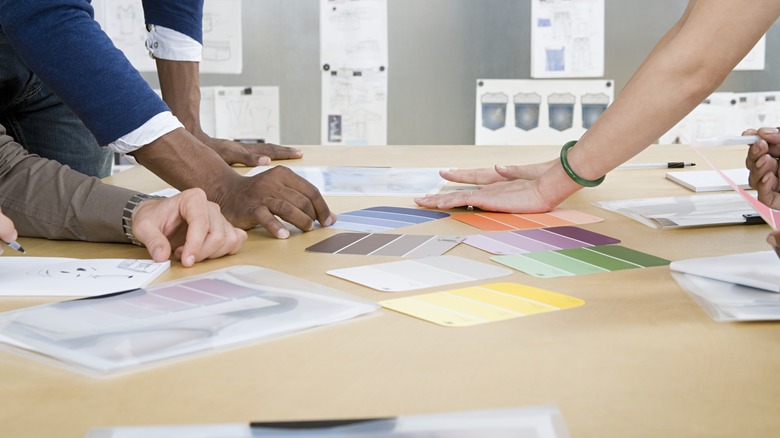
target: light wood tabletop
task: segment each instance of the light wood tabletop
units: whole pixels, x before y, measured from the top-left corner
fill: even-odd
[[[273,340],[222,351],[106,379],[93,379],[0,350],[0,437],[79,437],[96,426],[214,423],[387,416],[539,405],[557,405],[573,437],[691,437],[778,436],[780,425],[780,327],[775,323],[716,323],[672,279],[666,266],[542,280],[517,271],[502,279],[582,298],[587,304],[578,308],[463,328],[447,328],[386,309],[366,317]],[[606,220],[580,227],[620,239],[623,246],[670,260],[767,250],[768,225],[736,225],[659,231],[591,204],[597,201],[693,194],[663,177],[667,169],[613,170],[600,187],[581,190],[561,206],[600,216]],[[253,230],[239,255],[203,262],[187,270],[175,261],[157,283],[239,264],[252,264],[288,273],[377,302],[391,296],[326,274],[331,269],[391,261],[397,258],[309,253],[303,249],[340,231],[319,228],[308,233],[294,232],[288,240],[275,240],[262,230]],[[298,166],[315,165],[468,168],[556,159],[559,147],[423,146],[341,147],[303,146],[304,159],[275,164]],[[22,237],[18,241],[34,256],[146,258],[145,250],[131,245],[49,241]],[[654,145],[631,162],[697,161],[695,170],[709,169],[693,151],[684,145]],[[378,205],[416,207],[410,197],[328,197],[329,206],[337,213]],[[148,192],[165,188],[164,183],[140,167],[108,177],[107,182]],[[402,229],[411,234],[477,234],[482,231],[450,218]],[[715,163],[725,169],[744,166],[744,145],[707,151]],[[50,302],[51,298],[0,297],[0,311]],[[490,263],[490,254],[464,244],[447,253]],[[444,287],[391,295],[395,297],[449,289]]]

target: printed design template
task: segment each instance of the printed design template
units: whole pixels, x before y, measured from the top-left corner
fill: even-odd
[[[450,215],[446,213],[420,209],[384,206],[380,206],[339,214],[336,223],[329,228],[334,229],[365,232],[380,232],[449,217]]]
[[[511,271],[500,267],[455,256],[430,257],[334,270],[327,271],[328,274],[384,292],[400,292],[492,278],[509,275]]]
[[[531,21],[531,78],[595,77],[603,76],[604,71],[605,9],[605,0],[585,0],[560,2],[541,0],[534,0],[532,4]]]
[[[53,303],[0,314],[0,341],[52,358],[61,364],[90,375],[104,375],[163,360],[184,357],[197,352],[213,350],[341,321],[372,311],[379,306],[375,303],[351,297],[341,292],[282,273],[254,266],[237,266],[143,289],[89,298]]]
[[[476,92],[475,145],[536,145],[555,144],[560,145],[570,140],[579,138],[589,128],[593,125],[614,99],[614,81],[606,79],[591,80],[541,80],[477,79]]]
[[[464,327],[577,307],[585,304],[583,300],[554,292],[515,283],[494,283],[484,285],[381,301],[382,306],[417,318],[448,327]]]
[[[323,196],[393,196],[414,197],[437,193],[448,183],[439,174],[440,168],[371,167],[361,166],[289,166],[288,168],[317,187]],[[247,172],[244,176],[252,176],[270,169],[272,166],[258,166]]]
[[[407,257],[424,257],[439,256],[445,253],[462,241],[465,237],[457,236],[390,234],[360,233],[340,233],[307,248],[306,251],[311,252],[334,254],[369,255]]]
[[[169,268],[170,261],[156,263],[152,260],[136,259],[85,259],[15,256],[0,258],[0,296],[91,296],[125,291],[139,288],[149,284]]]
[[[600,222],[604,219],[596,216],[574,210],[564,209],[556,209],[547,213],[523,214],[497,213],[482,212],[461,214],[453,215],[453,218],[460,221],[486,231],[504,231],[552,227]]]
[[[515,254],[597,246],[610,245],[620,243],[620,240],[576,227],[565,226],[561,227],[543,228],[491,233],[469,236],[465,239],[464,243],[494,254]]]
[[[587,248],[580,248],[541,252],[522,254],[506,255],[491,257],[492,260],[530,275],[541,278],[552,278],[640,268],[669,265],[670,261],[617,245],[610,245]]]

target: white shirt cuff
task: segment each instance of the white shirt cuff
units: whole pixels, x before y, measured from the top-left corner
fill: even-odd
[[[149,53],[152,58],[162,59],[174,61],[184,61],[201,62],[202,58],[202,45],[190,37],[177,31],[161,26],[151,25],[146,41],[146,46]]]
[[[185,127],[171,112],[167,111],[158,114],[138,128],[107,145],[112,150],[119,153],[126,154],[134,151],[152,142],[176,129]]]

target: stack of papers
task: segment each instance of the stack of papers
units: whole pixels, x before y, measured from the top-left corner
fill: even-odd
[[[595,202],[594,205],[626,216],[652,228],[659,229],[734,224],[744,224],[749,221],[745,218],[755,216],[755,211],[751,206],[740,194],[734,193],[709,194],[610,201]]]
[[[55,303],[8,312],[0,313],[0,341],[23,353],[93,376],[103,376],[145,365],[226,347],[345,320],[372,311],[378,307],[376,303],[357,299],[335,290],[279,272],[254,266],[238,266],[129,292]]]
[[[780,260],[774,250],[714,257],[698,258],[672,262],[670,266],[673,277],[682,288],[716,321],[743,321],[780,320]]]

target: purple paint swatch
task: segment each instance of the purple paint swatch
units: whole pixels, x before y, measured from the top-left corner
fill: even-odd
[[[620,243],[620,240],[577,227],[569,226],[499,232],[470,236],[465,239],[464,243],[494,254],[518,254],[606,245]]]

